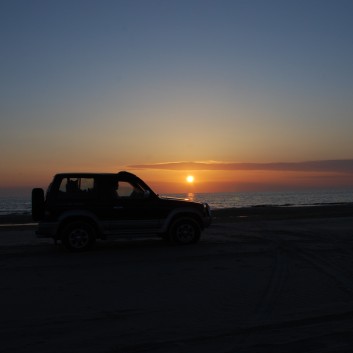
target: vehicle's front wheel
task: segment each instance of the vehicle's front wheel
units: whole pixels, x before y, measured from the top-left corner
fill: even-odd
[[[200,227],[197,222],[192,219],[186,218],[176,220],[173,224],[170,229],[170,239],[173,243],[183,245],[192,244],[198,242],[200,238],[201,232]]]
[[[84,251],[90,249],[94,245],[96,237],[95,236],[95,231],[92,225],[86,222],[80,221],[77,221],[70,223],[63,229],[62,236],[62,241],[65,247],[70,250],[78,252],[79,251]]]

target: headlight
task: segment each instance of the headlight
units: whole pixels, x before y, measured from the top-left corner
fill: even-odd
[[[204,211],[207,216],[210,216],[211,215],[211,211],[209,205],[206,203],[203,204],[204,208]]]

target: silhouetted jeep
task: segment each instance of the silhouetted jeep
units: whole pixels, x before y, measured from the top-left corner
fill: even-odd
[[[115,237],[138,236],[156,234],[171,242],[178,244],[188,244],[195,243],[199,240],[201,231],[211,223],[210,207],[206,204],[185,200],[160,197],[143,181],[135,175],[128,172],[120,172],[116,174],[78,173],[64,173],[55,175],[45,195],[43,189],[38,188],[32,189],[32,216],[34,220],[39,222],[36,234],[40,237],[52,237],[55,241],[60,240],[69,250],[80,251],[85,250],[93,246],[97,238],[106,239]]]

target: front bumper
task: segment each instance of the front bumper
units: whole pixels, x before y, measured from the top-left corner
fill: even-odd
[[[208,204],[206,202],[204,205],[204,211],[203,224],[205,228],[210,226],[212,223],[212,219],[211,210]]]

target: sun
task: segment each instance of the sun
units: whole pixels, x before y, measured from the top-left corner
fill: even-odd
[[[190,175],[186,177],[186,181],[191,184],[192,183],[194,182],[194,176]]]

